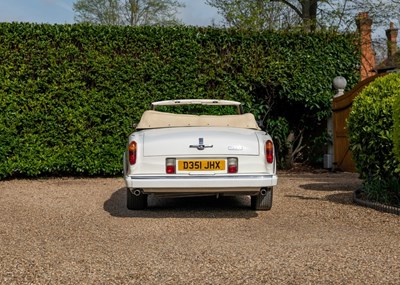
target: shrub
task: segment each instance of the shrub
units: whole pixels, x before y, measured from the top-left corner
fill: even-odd
[[[363,192],[365,193],[367,200],[374,201],[388,205],[392,205],[395,206],[400,207],[400,179],[397,177],[391,176],[393,177],[388,177],[384,179],[377,177],[369,179],[365,181],[363,187]]]
[[[351,113],[348,119],[348,123],[350,146],[356,166],[362,178],[375,177],[379,177],[383,178],[392,176],[398,165],[398,161],[393,151],[393,106],[396,96],[400,96],[400,75],[396,74],[393,74],[377,79],[364,89],[358,97],[354,101]]]
[[[394,152],[398,160],[400,161],[400,96],[396,96],[395,98],[393,115],[394,127],[393,141],[394,145]],[[398,171],[400,172],[400,164],[398,167]]]
[[[351,113],[348,119],[348,125],[350,145],[354,161],[362,179],[364,179],[364,188],[368,196],[378,201],[383,200],[390,200],[395,204],[398,198],[398,187],[391,187],[398,183],[400,176],[398,172],[399,160],[394,153],[393,142],[393,107],[396,97],[400,96],[400,74],[392,74],[377,79],[364,89],[361,93],[354,101]]]

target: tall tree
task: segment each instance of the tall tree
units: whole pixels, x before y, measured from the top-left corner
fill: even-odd
[[[312,31],[319,28],[327,28],[341,30],[348,30],[354,27],[354,18],[358,12],[369,12],[369,15],[373,18],[375,26],[387,25],[387,21],[400,18],[399,0],[255,0],[204,0],[207,4],[218,9],[220,15],[224,18],[225,24],[231,26],[252,28],[256,27],[263,28],[270,28],[279,29],[297,26],[301,24],[305,30]],[[253,23],[258,21],[264,24],[252,25],[246,23]],[[265,11],[269,11],[272,16],[266,17]],[[275,21],[278,17],[279,21]],[[247,12],[252,10],[252,13]]]
[[[78,22],[88,22],[97,24],[120,25],[129,25],[133,26],[144,25],[171,25],[180,24],[180,21],[176,17],[178,10],[185,6],[177,0],[77,0],[73,5],[73,9],[75,12],[75,20]]]
[[[293,11],[281,3],[275,2],[275,3],[262,0],[251,1],[235,0],[206,0],[206,3],[213,7],[217,8],[219,14],[223,17],[225,25],[243,29],[254,29],[258,30],[263,29],[279,29],[296,23],[296,17]],[[298,20],[297,24],[299,24]]]
[[[117,25],[120,24],[119,9],[119,0],[77,0],[73,5],[73,10],[76,12],[75,19],[78,22],[87,22],[99,24]]]
[[[234,26],[239,28],[274,29],[288,28],[302,24],[308,29],[311,30],[315,29],[315,26],[317,14],[317,9],[319,2],[325,0],[240,0],[206,0],[205,3],[218,9],[219,14],[224,18],[225,22],[228,26]]]

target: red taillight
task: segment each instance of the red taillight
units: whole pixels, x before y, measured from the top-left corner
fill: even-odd
[[[128,148],[129,156],[129,161],[130,165],[134,165],[136,163],[137,153],[137,145],[135,141],[133,141],[129,144]]]
[[[172,158],[167,158],[166,161],[166,173],[169,174],[175,174],[176,172],[176,160]]]
[[[238,171],[238,162],[237,158],[228,158],[227,161],[228,166],[227,167],[228,173],[237,173]]]
[[[274,151],[273,144],[271,140],[268,140],[265,144],[265,151],[266,159],[267,163],[273,163],[274,157]]]
[[[166,173],[169,174],[174,174],[175,172],[175,167],[170,165],[167,165],[166,168]]]

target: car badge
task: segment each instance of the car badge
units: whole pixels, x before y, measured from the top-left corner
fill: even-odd
[[[189,148],[197,148],[199,150],[204,150],[206,148],[211,148],[214,146],[212,145],[205,145],[204,142],[204,138],[199,138],[199,144],[197,145],[190,145]]]
[[[242,150],[245,148],[243,146],[239,145],[230,145],[232,146],[228,146],[228,150]]]

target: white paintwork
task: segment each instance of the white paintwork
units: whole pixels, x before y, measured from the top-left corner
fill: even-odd
[[[277,184],[276,167],[276,162],[267,163],[265,156],[265,142],[273,139],[263,131],[253,129],[209,126],[211,127],[176,127],[139,130],[130,135],[128,143],[135,140],[137,144],[137,161],[135,165],[128,165],[128,152],[125,152],[124,161],[124,176],[127,188],[136,188],[143,189],[143,193],[228,193],[244,193],[253,194],[264,187],[272,187]],[[230,174],[221,171],[209,172],[180,172],[176,174],[166,174],[166,158],[185,159],[221,159],[225,160],[230,157],[238,158],[238,173]],[[200,138],[206,147],[202,149],[193,147],[200,144]]]
[[[257,134],[254,130],[234,128],[206,127],[186,127],[184,128],[168,128],[143,131],[144,156],[162,156],[160,155],[171,156],[183,155],[194,156],[198,155],[205,156],[211,156],[220,155],[224,156],[237,155],[258,155],[260,151],[259,143],[257,138]],[[213,146],[200,151],[195,148],[190,148],[189,145],[195,145],[199,143],[199,138],[203,138],[205,145],[211,145]],[[160,147],[160,140],[163,144],[163,147]]]
[[[213,193],[230,192],[256,192],[263,187],[274,187],[277,183],[277,176],[275,175],[235,175],[207,176],[203,175],[187,176],[175,176],[173,180],[171,176],[160,176],[156,177],[152,176],[140,176],[132,175],[128,181],[127,187],[132,188],[143,188],[145,193],[159,193],[166,192],[170,193],[177,192]]]

